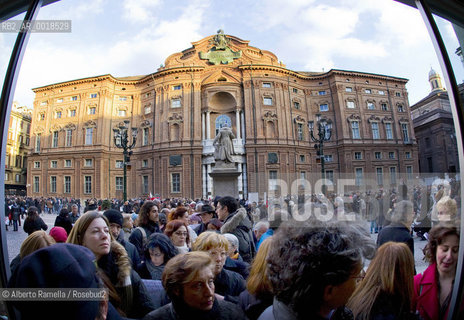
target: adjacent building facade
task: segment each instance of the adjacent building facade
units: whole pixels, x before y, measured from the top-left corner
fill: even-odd
[[[139,131],[128,174],[128,197],[145,197],[150,194],[168,197],[206,198],[215,196],[213,181],[209,174],[215,167],[213,140],[221,126],[230,125],[234,134],[235,165],[240,174],[237,179],[240,197],[247,198],[251,192],[262,197],[276,179],[282,179],[290,186],[294,180],[320,174],[321,168],[314,145],[309,136],[308,121],[315,120],[318,113],[332,125],[332,137],[324,146],[325,172],[328,179],[334,180],[341,174],[347,174],[360,185],[367,174],[373,174],[379,186],[389,187],[403,177],[411,178],[418,170],[418,151],[409,110],[405,78],[343,70],[331,70],[327,72],[300,72],[287,69],[272,52],[250,46],[249,42],[220,32],[192,44],[192,48],[171,55],[156,72],[142,76],[119,78],[105,75],[53,84],[33,89],[35,93],[32,135],[32,149],[28,164],[28,196],[59,196],[85,198],[93,197],[104,198],[122,197],[123,157],[122,150],[116,148],[113,139],[113,130],[126,120]]]
[[[451,108],[447,91],[443,87],[440,76],[435,70],[431,69],[429,73],[429,80],[431,87],[431,91],[429,95],[412,106],[411,109],[415,135],[419,146],[419,171],[434,176],[444,177],[448,174],[455,175],[459,170],[459,160],[455,130]],[[461,84],[460,92],[463,88]]]
[[[5,193],[12,195],[26,195],[26,182],[27,160],[29,150],[32,110],[25,106],[20,106],[18,102],[13,102],[11,114],[8,131],[5,167]]]

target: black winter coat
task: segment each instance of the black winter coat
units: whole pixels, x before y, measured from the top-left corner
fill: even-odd
[[[134,228],[129,238],[129,242],[133,244],[136,248],[139,254],[140,259],[144,262],[144,250],[145,252],[144,243],[144,238],[142,233],[138,228]],[[148,241],[149,236],[153,233],[156,232],[160,232],[160,229],[158,225],[151,221],[149,225],[139,226],[144,229],[146,233],[146,237],[145,241]]]
[[[55,226],[63,227],[66,231],[68,235],[69,235],[73,226],[72,227],[72,222],[70,218],[68,213],[64,214],[61,214],[61,213],[56,217],[54,225]]]
[[[239,244],[239,253],[245,262],[251,263],[256,253],[255,243],[254,241],[252,229],[253,226],[251,220],[248,215],[244,208],[240,208],[233,213],[229,214],[227,218],[225,219],[224,224],[221,228],[221,234],[229,233],[234,234],[238,238]]]
[[[23,230],[29,235],[36,231],[44,229],[42,230],[47,231],[48,227],[46,223],[38,216],[34,216],[36,217],[27,217],[25,221],[23,226]]]

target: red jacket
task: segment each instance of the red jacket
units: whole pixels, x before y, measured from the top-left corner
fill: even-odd
[[[437,269],[436,262],[427,268],[422,274],[417,274],[414,278],[414,293],[413,306],[415,310],[419,311],[421,317],[425,320],[439,320],[439,309],[438,286]],[[449,306],[443,318],[441,319],[446,319],[449,311]]]

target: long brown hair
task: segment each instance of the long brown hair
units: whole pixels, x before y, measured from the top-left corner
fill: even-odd
[[[250,272],[249,276],[247,280],[247,289],[250,294],[254,295],[259,298],[264,296],[268,296],[272,294],[272,286],[268,278],[267,269],[267,258],[269,250],[271,246],[272,240],[272,236],[267,238],[262,242],[256,255],[251,266]]]
[[[371,311],[375,303],[381,294],[396,298],[402,303],[397,311],[399,315],[410,312],[411,306],[411,299],[413,295],[414,258],[408,246],[404,243],[388,242],[380,246],[374,258],[370,263],[363,281],[357,287],[350,299],[347,305],[352,311],[357,320],[367,320],[371,318]]]

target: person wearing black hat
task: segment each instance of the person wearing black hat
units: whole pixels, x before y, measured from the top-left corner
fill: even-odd
[[[207,231],[207,226],[206,226],[209,221],[214,218],[217,218],[215,211],[215,209],[210,205],[205,204],[207,205],[203,205],[201,211],[200,210],[200,215],[202,222],[193,228],[195,232],[199,235],[204,232]]]
[[[43,248],[25,257],[10,279],[7,288],[87,288],[94,289],[103,288],[101,280],[98,276],[94,262],[95,256],[90,250],[82,246],[62,243]],[[24,300],[11,302],[19,318],[23,320],[40,318],[53,319],[122,319],[107,299],[107,295],[103,295],[103,300],[58,301],[50,300]]]
[[[135,246],[130,242],[125,240],[123,235],[121,231],[123,223],[123,217],[120,211],[114,209],[110,209],[103,212],[104,216],[108,219],[110,227],[110,231],[115,239],[125,248],[132,263],[132,268],[136,271],[138,266],[141,262],[139,254]]]

